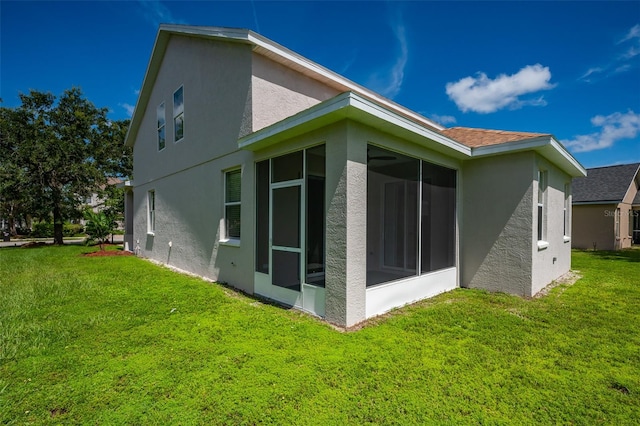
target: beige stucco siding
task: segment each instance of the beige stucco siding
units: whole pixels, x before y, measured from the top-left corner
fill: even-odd
[[[149,184],[136,187],[135,196],[134,241],[139,241],[138,246],[141,255],[210,279],[228,283],[244,291],[253,292],[253,252],[254,230],[253,220],[254,200],[253,191],[254,171],[248,153],[241,152],[217,161],[213,161],[155,181]],[[224,213],[224,171],[242,164],[246,164],[242,167],[241,220],[241,239],[239,247],[220,243]],[[150,190],[155,191],[155,230],[153,234],[148,233],[147,195]]]
[[[537,156],[534,172],[537,179],[537,170],[547,171],[547,186],[543,220],[545,229],[544,238],[546,244],[540,246],[537,240],[537,214],[538,180],[534,181],[534,225],[532,229],[532,287],[529,296],[534,295],[554,280],[568,272],[571,266],[571,249],[570,238],[571,230],[567,230],[567,239],[564,234],[564,224],[565,186],[571,182],[571,176],[563,172],[541,156]]]
[[[174,36],[170,40],[139,129],[134,148],[135,184],[139,185],[170,174],[176,173],[205,161],[225,155],[238,150],[237,141],[240,134],[251,128],[250,102],[251,66],[251,48],[242,44],[207,40],[195,38]],[[182,85],[184,93],[184,138],[178,142],[174,142],[174,125],[173,94]],[[158,151],[157,120],[157,107],[164,102],[165,107],[166,129],[166,147]]]
[[[616,208],[616,204],[603,205],[599,204],[592,205],[587,204],[583,205],[574,205],[572,209],[572,244],[573,248],[588,249],[594,248],[602,250],[614,250],[615,246],[615,220],[614,216]]]
[[[252,70],[252,130],[256,131],[289,117],[337,95],[339,91],[301,74],[296,71],[281,65],[257,53],[253,53]]]
[[[463,170],[463,222],[460,247],[461,253],[461,281],[463,286],[504,292],[526,296],[531,294],[532,266],[532,231],[534,227],[533,214],[533,185],[535,154],[529,152],[484,158],[465,162]]]
[[[251,153],[238,150],[237,141],[239,135],[251,128],[250,100],[251,68],[251,48],[247,45],[187,37],[174,36],[170,40],[139,129],[134,147],[134,168],[135,172],[133,249],[139,248],[141,255],[211,279],[227,282],[245,291],[252,292],[253,284],[253,170]],[[223,195],[225,170],[243,165],[242,184],[242,237],[240,247],[220,245],[220,225],[224,212]],[[174,142],[173,94],[181,85],[184,89],[184,138],[178,142]],[[166,147],[158,151],[156,107],[165,102],[166,134]],[[147,234],[147,198],[149,190],[154,190],[156,198],[156,235]]]

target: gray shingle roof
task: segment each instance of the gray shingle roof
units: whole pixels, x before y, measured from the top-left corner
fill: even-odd
[[[593,168],[587,169],[587,177],[573,178],[572,185],[573,203],[588,202],[621,202],[640,167],[640,162],[631,164]]]

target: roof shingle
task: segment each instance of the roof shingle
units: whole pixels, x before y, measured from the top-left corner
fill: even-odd
[[[471,148],[494,145],[525,140],[545,136],[551,137],[553,135],[541,133],[520,132],[497,130],[460,127],[452,127],[439,132]]]
[[[631,164],[611,166],[587,169],[587,177],[574,178],[572,182],[573,203],[588,202],[613,202],[617,203],[621,202],[633,180],[636,176],[640,167],[640,163],[633,163]]]

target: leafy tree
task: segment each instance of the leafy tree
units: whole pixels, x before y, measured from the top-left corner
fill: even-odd
[[[131,170],[131,152],[123,143],[128,121],[111,121],[106,118],[107,109],[96,107],[84,97],[78,87],[64,91],[58,100],[53,94],[31,90],[28,95],[20,94],[21,105],[15,108],[0,108],[0,187],[2,191],[2,205],[13,203],[26,212],[36,217],[45,218],[51,217],[54,225],[54,244],[63,244],[63,223],[65,219],[77,216],[83,201],[94,192],[100,194],[105,191],[108,176],[128,176]]]
[[[85,231],[89,238],[86,243],[93,243],[97,242],[100,246],[100,250],[104,250],[104,244],[107,238],[113,231],[115,223],[103,211],[95,212],[88,208],[85,212],[85,218],[87,221],[85,225]]]

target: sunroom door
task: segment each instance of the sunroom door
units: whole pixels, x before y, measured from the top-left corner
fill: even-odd
[[[301,292],[302,262],[302,243],[304,239],[302,235],[302,202],[303,180],[298,180],[272,184],[271,229],[271,241],[272,285],[294,292]]]

